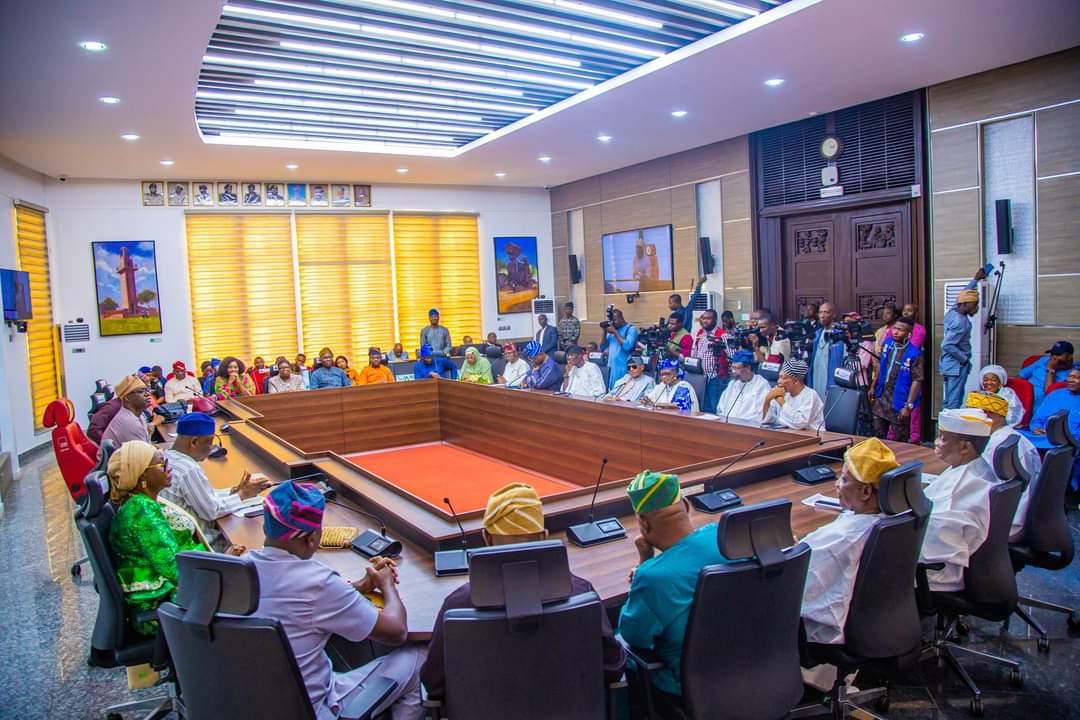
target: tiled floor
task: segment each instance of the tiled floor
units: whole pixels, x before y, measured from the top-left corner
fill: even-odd
[[[78,582],[68,573],[72,562],[83,554],[71,517],[71,502],[49,452],[25,465],[5,502],[6,514],[0,521],[0,718],[7,720],[41,718],[71,719],[100,718],[107,705],[160,693],[156,690],[129,692],[124,670],[92,668],[85,663],[97,605],[88,566]],[[1008,636],[1001,633],[1001,625],[972,621],[971,647],[1023,661],[1025,681],[1022,691],[1011,688],[1004,669],[966,659],[961,661],[984,691],[985,717],[1003,720],[1057,720],[1080,717],[1080,639],[1068,632],[1063,616],[1039,610],[1034,612],[1050,631],[1052,646],[1049,654],[1037,652],[1035,641],[1021,622],[1013,620]],[[895,688],[888,717],[908,719],[968,718],[968,696],[957,680],[930,662],[921,666],[920,673]],[[1018,577],[1022,593],[1065,604],[1080,605],[1080,560],[1059,574],[1027,569]],[[1076,511],[1069,517],[1075,535],[1080,536]]]

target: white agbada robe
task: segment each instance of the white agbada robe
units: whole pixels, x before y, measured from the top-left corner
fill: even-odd
[[[718,402],[716,413],[720,418],[751,422],[760,422],[762,410],[765,398],[771,388],[767,380],[760,375],[754,374],[749,381],[732,380],[724,390]]]
[[[804,386],[797,396],[793,396],[789,393],[785,393],[785,401],[782,407],[776,399],[771,401],[765,421],[778,423],[789,428],[799,430],[809,429],[816,431],[824,425],[824,404],[819,395],[810,388]]]
[[[574,396],[589,398],[597,398],[607,394],[607,387],[604,381],[602,371],[598,365],[587,360],[581,367],[570,366],[562,390]]]
[[[802,540],[812,549],[804,591],[801,613],[809,642],[832,644],[843,644],[844,630],[855,581],[864,546],[875,523],[883,516],[879,514],[844,511],[832,522],[808,534]]]
[[[518,357],[512,362],[507,362],[502,372],[502,375],[506,382],[504,383],[509,387],[518,387],[529,371],[529,366],[527,362]]]
[[[1024,534],[1024,525],[1034,486],[1036,485],[1041,467],[1041,459],[1036,449],[1029,439],[1009,425],[1005,425],[992,433],[986,448],[982,455],[984,460],[993,467],[993,459],[997,448],[1013,434],[1019,437],[1018,451],[1021,465],[1028,475],[1030,479],[1022,494],[1015,514],[1013,519],[1009,538],[1011,542],[1018,541]]]
[[[691,403],[690,413],[697,414],[700,410],[699,401],[693,386],[684,380],[680,380],[673,385],[667,385],[663,383],[658,383],[648,392],[647,396],[654,404],[667,403],[672,403],[675,393],[681,388],[685,388],[688,392]]]
[[[981,456],[964,465],[949,467],[925,488],[925,494],[933,504],[921,553],[921,562],[930,563],[945,562],[945,567],[939,571],[928,571],[929,588],[933,591],[958,591],[964,588],[964,571],[968,566],[971,557],[987,538],[990,521],[989,491],[997,479],[991,466]]]
[[[605,397],[616,400],[630,402],[637,402],[647,393],[654,388],[655,382],[651,376],[643,374],[634,379],[629,373],[618,380],[612,389]]]

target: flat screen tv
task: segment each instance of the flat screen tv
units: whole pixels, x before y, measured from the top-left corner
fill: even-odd
[[[603,270],[605,293],[664,291],[673,291],[672,244],[672,225],[665,225],[602,235]]]
[[[23,321],[32,319],[32,311],[29,276],[27,272],[8,269],[0,269],[0,297],[2,297],[3,315],[5,321]]]

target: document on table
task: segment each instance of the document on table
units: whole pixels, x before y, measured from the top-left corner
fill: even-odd
[[[245,514],[253,508],[262,506],[263,496],[257,495],[242,502],[232,513],[233,516],[238,517],[245,517]]]
[[[821,493],[817,493],[802,500],[802,504],[819,509],[841,512],[843,508],[839,501],[835,498],[824,495]]]

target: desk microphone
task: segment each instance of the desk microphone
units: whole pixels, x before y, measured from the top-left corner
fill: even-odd
[[[615,540],[625,537],[625,530],[617,518],[606,518],[599,521],[594,521],[594,510],[597,495],[608,459],[605,455],[602,460],[600,470],[595,484],[587,521],[567,528],[567,536],[570,541],[577,546],[584,547]]]
[[[749,381],[745,382],[739,381],[742,382],[742,386],[737,394],[728,411],[724,417],[724,422],[729,422],[730,416],[735,406],[748,385]]]
[[[455,549],[438,551],[434,553],[434,570],[436,576],[468,574],[469,569],[467,547],[467,535],[448,497],[444,497],[443,501],[449,508],[453,519],[457,524],[460,534],[461,549]]]
[[[729,507],[741,504],[741,500],[736,493],[729,489],[702,492],[688,497],[689,501],[697,510],[707,513],[715,513]],[[766,445],[766,440],[760,440],[718,471],[706,484],[706,488],[710,486],[733,466],[754,451]]]
[[[356,552],[370,559],[378,556],[389,557],[397,557],[401,555],[402,549],[402,543],[386,536],[386,526],[380,517],[351,504],[347,504],[336,500],[326,499],[330,503],[342,507],[374,520],[379,526],[379,532],[370,529],[366,530],[351,542],[351,548]]]
[[[838,458],[822,453],[815,453],[807,456],[807,467],[797,469],[792,472],[793,479],[800,484],[813,485],[836,479],[836,474],[834,470],[826,465],[817,465],[811,466],[811,459],[816,457],[819,458],[825,458],[834,462],[842,460],[842,458]],[[853,444],[853,439],[849,438],[847,448]]]

